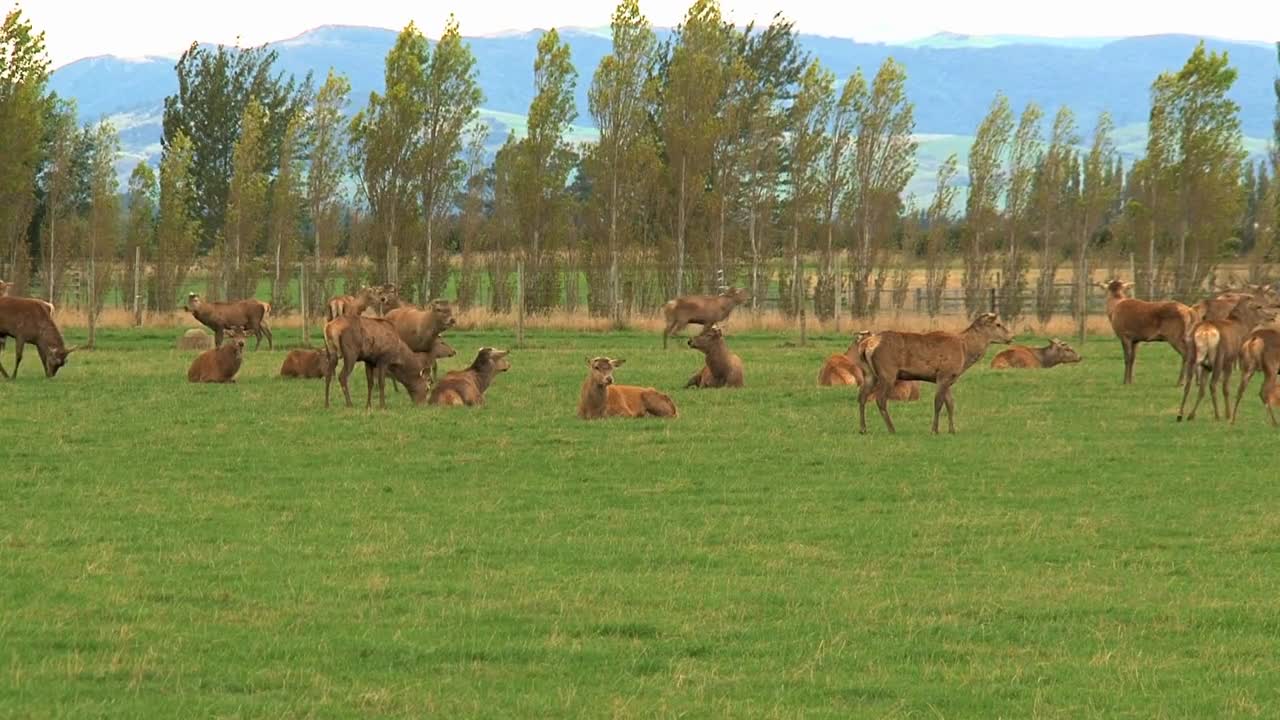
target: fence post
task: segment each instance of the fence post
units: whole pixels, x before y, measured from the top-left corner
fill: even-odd
[[[800,339],[800,346],[804,348],[807,344],[807,325],[806,321],[807,315],[806,309],[808,296],[807,288],[807,284],[801,286],[799,305]]]
[[[613,319],[613,324],[615,328],[620,328],[622,317],[622,302],[619,284],[618,270],[619,272],[617,251],[615,249],[611,254],[610,279],[610,300],[611,312]]]
[[[989,296],[990,312],[998,314],[997,301],[997,291],[995,287],[989,289]]]
[[[516,342],[518,347],[523,347],[524,343],[525,288],[524,275],[524,260],[520,259],[517,264],[517,332]]]
[[[300,306],[302,317],[303,343],[305,347],[310,347],[309,309],[306,269],[306,261],[299,262],[300,268],[299,290]]]
[[[1086,339],[1088,300],[1087,294],[1088,282],[1088,267],[1087,258],[1082,255],[1080,266],[1080,276],[1077,281],[1079,299],[1078,328],[1078,337],[1079,343],[1083,346]]]

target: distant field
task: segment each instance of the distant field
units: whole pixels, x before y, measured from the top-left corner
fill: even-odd
[[[183,375],[193,354],[171,350],[176,328],[102,332],[97,351],[76,354],[57,379],[44,381],[32,349],[16,382],[0,382],[5,478],[0,495],[0,717],[396,716],[401,717],[1207,717],[1280,716],[1280,489],[1274,465],[1280,434],[1265,425],[1254,382],[1235,429],[1207,418],[1178,426],[1175,354],[1165,346],[1142,346],[1134,386],[1122,387],[1119,343],[1099,338],[1082,347],[1083,364],[1039,372],[997,373],[980,364],[956,385],[958,436],[929,436],[932,400],[891,407],[900,432],[890,437],[873,411],[869,436],[858,436],[853,392],[813,386],[822,357],[848,344],[841,336],[816,337],[803,349],[789,335],[741,334],[729,338],[747,365],[747,389],[682,391],[702,356],[678,344],[664,354],[655,335],[534,333],[477,411],[416,408],[395,394],[387,412],[322,408],[322,383],[276,379],[283,352],[250,352],[237,386],[190,386]],[[617,380],[670,390],[682,413],[677,421],[578,421],[573,412],[588,355],[626,357]],[[469,357],[481,345],[511,346],[510,335],[452,333],[451,342]],[[363,398],[363,372],[351,385]]]

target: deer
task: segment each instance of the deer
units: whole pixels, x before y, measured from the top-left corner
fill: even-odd
[[[491,347],[482,347],[471,365],[465,370],[448,372],[431,391],[429,401],[432,405],[455,406],[483,406],[485,402],[484,394],[498,373],[508,371],[511,365],[507,357],[509,351],[495,349]]]
[[[955,333],[938,331],[926,333],[883,331],[872,336],[859,346],[859,360],[867,379],[858,393],[860,432],[866,434],[865,407],[868,399],[874,394],[881,415],[890,433],[896,432],[887,408],[888,391],[896,380],[915,380],[936,383],[932,432],[938,434],[941,409],[946,406],[950,433],[955,434],[954,413],[954,400],[951,389],[965,371],[982,358],[991,343],[1010,344],[1013,335],[993,312],[979,315],[963,332]]]
[[[379,295],[381,288],[366,286],[354,295],[342,295],[331,298],[327,305],[327,320],[332,320],[340,316],[348,314],[355,315],[361,315],[370,307],[376,305],[380,308]]]
[[[255,351],[259,348],[263,335],[268,339],[269,349],[273,349],[273,337],[268,324],[271,308],[269,303],[253,299],[225,302],[210,302],[202,300],[197,293],[189,293],[186,308],[196,320],[214,332],[214,343],[216,348],[221,346],[225,329],[232,326],[242,327],[248,332],[252,332],[256,338]]]
[[[1188,371],[1188,361],[1191,355],[1190,332],[1197,319],[1196,310],[1176,301],[1150,302],[1129,298],[1126,293],[1133,287],[1133,283],[1115,279],[1105,283],[1094,283],[1107,292],[1107,316],[1115,334],[1122,344],[1125,366],[1123,384],[1132,384],[1137,345],[1141,343],[1161,341],[1169,343],[1178,353],[1182,362],[1178,383],[1182,383]]]
[[[1053,338],[1048,345],[1042,348],[1032,348],[1020,345],[1015,345],[999,353],[994,357],[990,367],[994,369],[1020,369],[1051,368],[1061,364],[1069,364],[1081,362],[1081,357],[1071,346],[1057,338]]]
[[[687,343],[689,347],[699,350],[705,355],[705,364],[687,383],[684,387],[711,388],[727,387],[734,388],[744,387],[743,364],[740,357],[729,350],[720,327],[714,324],[704,329],[700,334],[689,339]]]
[[[864,371],[856,359],[859,345],[875,334],[868,330],[857,331],[846,353],[837,353],[828,357],[820,369],[817,380],[818,386],[862,386],[864,382]],[[888,399],[892,401],[914,401],[920,399],[920,383],[916,381],[900,381],[895,382]]]
[[[415,352],[430,352],[432,343],[436,337],[456,324],[451,305],[444,300],[435,300],[424,309],[403,306],[397,307],[385,314],[385,318],[392,324],[403,341]]]
[[[1178,423],[1182,421],[1193,378],[1197,381],[1198,395],[1190,413],[1185,416],[1187,421],[1192,421],[1204,396],[1207,383],[1213,406],[1215,420],[1220,419],[1215,386],[1220,386],[1224,407],[1230,418],[1231,410],[1228,385],[1233,368],[1239,360],[1243,344],[1252,331],[1270,313],[1252,296],[1241,298],[1225,320],[1204,320],[1195,324],[1192,330],[1192,353],[1187,363],[1184,391],[1177,419]]]
[[[18,297],[11,294],[15,283],[13,283],[0,280],[0,297]],[[53,304],[44,300],[37,298],[27,298],[42,303],[48,310],[51,317],[54,313],[55,309]],[[0,355],[2,355],[5,347],[5,338],[0,335]]]
[[[347,380],[357,362],[364,362],[368,392],[365,409],[371,408],[373,386],[376,378],[379,389],[380,407],[385,409],[385,378],[388,372],[407,389],[415,405],[422,405],[427,398],[429,384],[421,361],[402,341],[391,323],[385,319],[348,315],[344,315],[326,323],[324,330],[327,359],[325,369],[325,407],[329,408],[331,383],[339,357],[344,363],[339,379],[344,395],[347,407],[353,407]]]
[[[293,349],[286,356],[280,370],[280,376],[284,378],[305,379],[319,379],[324,377],[327,360],[327,352],[323,349]]]
[[[446,342],[442,336],[436,336],[432,342],[429,351],[415,353],[426,369],[428,378],[433,385],[437,381],[438,360],[456,356],[456,350]],[[398,383],[393,377],[391,383],[394,390],[398,391]]]
[[[674,418],[679,416],[673,399],[651,387],[628,386],[615,384],[613,374],[615,369],[624,364],[625,360],[601,356],[587,359],[589,372],[582,385],[577,411],[578,417],[589,420],[610,417],[626,417],[631,418],[650,417]]]
[[[28,298],[0,296],[0,351],[6,338],[13,338],[15,342],[15,361],[12,376],[0,364],[0,376],[15,380],[22,359],[25,345],[30,342],[36,345],[47,378],[53,378],[66,363],[69,355],[79,349],[79,346],[66,347],[61,333],[52,315],[50,304],[42,300]]]
[[[732,287],[718,295],[685,295],[669,301],[663,307],[665,323],[662,339],[664,350],[668,345],[668,337],[692,323],[702,325],[704,329],[714,324],[721,323],[727,319],[735,307],[750,300],[750,295],[747,290]]]
[[[1277,377],[1280,372],[1280,330],[1273,327],[1263,327],[1254,330],[1246,339],[1241,348],[1240,360],[1242,375],[1231,420],[1232,425],[1237,421],[1241,399],[1255,372],[1261,370],[1263,374],[1263,387],[1260,395],[1273,427],[1277,425],[1274,408],[1280,405],[1280,381]]]
[[[1246,286],[1239,290],[1216,290],[1216,297],[1203,300],[1194,306],[1199,320],[1225,320],[1240,300],[1246,297],[1251,297],[1261,302],[1274,304],[1278,299],[1276,292],[1268,285],[1260,284]]]
[[[228,327],[225,336],[225,342],[219,346],[205,351],[195,358],[188,370],[187,378],[190,383],[235,383],[235,376],[241,367],[245,345],[245,331],[238,327]]]

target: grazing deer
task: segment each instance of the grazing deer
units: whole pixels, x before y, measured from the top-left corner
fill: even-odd
[[[343,361],[343,368],[339,378],[347,408],[353,406],[347,382],[356,362],[364,362],[368,390],[366,408],[371,408],[372,392],[375,378],[379,387],[380,407],[385,409],[385,377],[388,372],[407,388],[414,403],[419,405],[426,402],[429,384],[425,376],[425,369],[418,358],[401,340],[390,322],[380,318],[344,315],[326,323],[324,330],[327,359],[325,373],[325,408],[329,407],[331,381],[340,356]]]
[[[1263,327],[1253,331],[1242,345],[1240,358],[1242,374],[1231,422],[1234,424],[1238,416],[1241,399],[1254,373],[1260,370],[1263,372],[1263,386],[1260,395],[1272,425],[1277,425],[1274,408],[1280,405],[1280,381],[1277,377],[1280,373],[1280,330],[1273,327]]]
[[[970,326],[960,333],[941,332],[919,333],[886,331],[875,334],[859,347],[859,359],[867,378],[859,393],[859,410],[860,432],[866,434],[865,404],[874,393],[879,411],[891,434],[895,429],[887,409],[888,391],[896,380],[918,380],[937,384],[932,432],[938,434],[941,409],[946,405],[950,433],[955,433],[952,386],[966,370],[981,359],[991,343],[1009,344],[1013,336],[994,313],[985,313],[977,317]]]
[[[256,339],[255,350],[259,348],[263,335],[268,339],[269,349],[273,349],[273,338],[268,322],[271,310],[271,304],[254,299],[249,299],[227,302],[209,302],[202,300],[197,293],[189,293],[186,308],[198,321],[214,332],[214,343],[216,348],[221,346],[225,329],[233,326],[243,328],[253,333]]]
[[[1193,353],[1188,363],[1183,396],[1177,418],[1177,422],[1182,422],[1193,376],[1197,380],[1198,392],[1197,399],[1186,419],[1193,420],[1200,403],[1203,399],[1207,383],[1213,406],[1215,420],[1220,418],[1215,386],[1220,386],[1224,405],[1224,411],[1231,415],[1228,385],[1231,373],[1239,358],[1243,344],[1251,332],[1264,318],[1264,307],[1252,297],[1241,298],[1225,320],[1207,320],[1196,323],[1192,331]]]
[[[864,382],[864,371],[857,359],[859,346],[875,334],[871,330],[862,330],[857,332],[845,353],[833,354],[826,359],[818,375],[817,382],[819,386],[862,386]],[[920,383],[916,381],[896,381],[889,394],[889,401],[914,401],[920,399]]]
[[[689,339],[687,345],[705,354],[705,365],[688,382],[685,387],[713,388],[724,387],[738,388],[744,386],[744,377],[743,364],[740,357],[729,350],[719,326],[713,324],[705,329],[700,334]]]
[[[205,351],[195,358],[188,370],[187,378],[190,383],[235,383],[235,377],[242,364],[246,336],[244,330],[238,327],[226,327],[225,341],[222,345]]]
[[[613,370],[626,362],[621,359],[611,359],[604,356],[586,359],[590,371],[582,384],[577,412],[581,419],[597,419],[607,417],[678,417],[678,411],[671,397],[651,387],[645,387],[618,385],[614,383]]]
[[[459,406],[480,406],[485,404],[484,394],[498,373],[508,371],[511,365],[507,357],[509,351],[497,350],[488,346],[480,349],[471,366],[463,370],[447,373],[431,391],[429,402],[434,405]]]
[[[671,300],[664,305],[663,310],[666,324],[662,335],[663,347],[667,347],[668,337],[692,323],[702,325],[704,329],[714,324],[723,322],[727,319],[735,307],[750,300],[750,294],[746,289],[731,288],[718,295],[687,295]]]
[[[1061,364],[1080,363],[1081,357],[1070,345],[1054,337],[1044,348],[1031,348],[1026,346],[1016,345],[997,354],[990,365],[992,369],[1026,368],[1050,368]]]
[[[1188,361],[1191,355],[1190,332],[1197,319],[1195,309],[1174,301],[1150,302],[1129,298],[1126,293],[1133,287],[1133,283],[1116,279],[1106,283],[1094,283],[1107,292],[1107,315],[1115,334],[1122,344],[1125,367],[1123,384],[1132,384],[1137,345],[1144,342],[1164,341],[1168,343],[1178,352],[1182,362],[1179,377],[1180,385],[1188,370]]]
[[[69,355],[77,350],[78,346],[66,347],[60,331],[52,316],[51,305],[43,300],[8,296],[0,298],[0,351],[5,338],[14,338],[16,357],[12,376],[0,365],[0,377],[15,378],[22,359],[25,343],[35,343],[47,377],[52,378],[66,362]]]

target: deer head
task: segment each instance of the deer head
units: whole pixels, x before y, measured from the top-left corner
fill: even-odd
[[[1057,356],[1060,363],[1076,363],[1080,361],[1081,357],[1074,348],[1057,338],[1050,339],[1051,348]]]
[[[601,356],[594,358],[587,358],[587,364],[590,369],[589,373],[589,378],[591,383],[597,386],[608,386],[614,383],[613,373],[614,369],[622,365],[626,361],[622,359],[611,359],[607,357]]]
[[[705,352],[716,346],[723,336],[722,331],[718,324],[713,324],[705,329],[698,335],[691,337],[688,341],[688,346]]]

